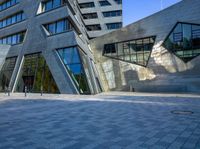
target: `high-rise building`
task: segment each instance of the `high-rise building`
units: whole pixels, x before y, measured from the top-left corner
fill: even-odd
[[[92,38],[100,36],[115,30],[121,28],[122,26],[122,0],[78,0],[80,9],[84,20],[89,37],[90,38]]]
[[[9,90],[13,92],[31,92],[36,93],[40,92],[49,93],[87,94],[94,94],[102,91],[101,85],[98,77],[98,73],[94,62],[92,53],[88,46],[89,42],[86,30],[78,4],[76,0],[0,0],[0,58],[0,91],[4,91]]]

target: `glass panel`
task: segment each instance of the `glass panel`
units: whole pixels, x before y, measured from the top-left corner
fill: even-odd
[[[84,68],[83,65],[85,63],[83,59],[83,62],[80,57],[80,54],[77,47],[72,47],[68,48],[60,49],[59,48],[58,53],[66,67],[70,74],[77,88],[80,92],[82,94],[89,94],[90,92],[90,91],[86,75],[84,69],[88,69],[86,68]]]
[[[61,4],[61,0],[54,0],[53,3],[53,7],[55,8],[60,6]]]
[[[147,37],[147,38],[135,40],[122,42],[118,43],[116,43],[117,50],[117,54],[119,55],[114,55],[111,48],[113,47],[107,45],[111,45],[112,44],[108,44],[104,46],[104,50],[103,55],[108,56],[110,56],[111,53],[113,58],[114,57],[116,59],[122,60],[124,61],[133,63],[141,65],[146,66],[151,53],[151,51],[153,48],[154,43],[155,39],[155,37]],[[113,43],[112,45],[114,45]]]
[[[55,24],[50,24],[48,25],[48,29],[50,33],[51,34],[55,34],[56,32],[56,28]]]
[[[46,1],[44,8],[45,6],[45,11],[51,10],[52,8],[52,4],[53,6],[52,0],[51,0],[47,2]]]
[[[192,40],[193,48],[198,49],[200,48],[200,26],[194,25],[192,25]]]
[[[42,56],[41,53],[36,53],[38,54],[33,54],[25,56],[23,66],[21,71],[20,74],[16,89],[17,92],[24,92],[25,90],[25,88],[26,86],[29,92],[40,93],[42,89],[44,93],[59,93],[59,91],[55,82],[47,65],[45,60]]]
[[[186,49],[190,49],[192,45],[191,44],[191,25],[185,24],[183,24],[183,48]]]
[[[11,58],[7,58],[0,72],[0,92],[6,91],[8,89],[10,82],[15,66],[17,58],[18,57],[15,57]]]
[[[178,23],[174,29],[167,38],[165,42],[164,40],[163,46],[167,49],[171,51],[184,61],[187,62],[189,61],[200,54],[199,52],[200,44],[200,25],[194,25],[186,23]]]
[[[56,33],[60,33],[64,31],[64,21],[61,21],[57,22],[57,24]]]
[[[51,23],[44,25],[47,30],[52,35],[58,33],[60,33],[71,30],[72,28],[72,26],[70,22],[66,19],[64,19]]]

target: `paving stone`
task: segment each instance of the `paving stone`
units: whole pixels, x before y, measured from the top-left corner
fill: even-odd
[[[156,96],[150,94],[147,96],[120,95],[118,92],[118,95],[105,95],[105,94],[93,96],[53,95],[45,95],[42,97],[33,93],[26,98],[19,94],[8,97],[0,94],[0,148],[5,149],[9,148],[18,149],[34,148],[41,149],[94,149],[100,149],[104,148],[113,149],[146,149],[150,148],[157,149],[167,148],[171,149],[188,148],[188,149],[193,148],[200,149],[200,97],[186,96],[188,97],[178,96],[169,96],[165,94]],[[187,110],[194,111],[194,114],[188,115],[177,115],[170,112],[174,110]]]

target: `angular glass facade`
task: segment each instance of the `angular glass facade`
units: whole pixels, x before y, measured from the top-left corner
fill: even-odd
[[[21,32],[14,34],[4,37],[0,38],[0,44],[4,44],[11,45],[19,44],[23,42],[25,37],[26,31],[22,31],[24,32]]]
[[[24,12],[19,12],[15,14],[4,19],[0,21],[0,28],[6,27],[11,25],[22,21],[25,20],[25,16]]]
[[[59,7],[64,4],[64,1],[60,0],[46,0],[48,1],[43,1],[42,4],[42,11],[45,12]]]
[[[177,23],[173,29],[170,33],[166,40],[164,41],[163,46],[170,51],[180,58],[185,62],[187,62],[191,60],[197,56],[200,55],[200,25],[185,23]]]
[[[104,49],[103,54],[104,56],[109,57],[115,59],[121,60],[127,62],[137,64],[143,66],[147,66],[149,58],[151,54],[152,49],[155,42],[155,37],[148,37],[146,38],[133,40],[129,41],[125,41],[117,43],[113,43],[104,45]]]
[[[67,18],[63,19],[44,25],[47,30],[50,34],[50,35],[54,35],[55,34],[64,32],[72,30],[73,28],[70,22]]]
[[[50,71],[46,62],[41,53],[35,53],[37,54],[26,55],[24,58],[23,64],[22,67],[18,80],[16,88],[17,93],[18,92],[23,92],[25,91],[25,87],[27,87],[28,92],[39,93],[41,92],[41,90],[45,93],[59,93],[59,91],[55,82]]]
[[[2,11],[11,7],[15,5],[21,1],[19,0],[7,0],[3,2],[0,4],[0,11]]]
[[[6,59],[4,64],[0,72],[0,92],[6,91],[8,89],[10,82],[15,66],[17,58],[18,57],[11,57],[13,58],[8,58]]]
[[[66,48],[58,49],[58,53],[60,57],[65,65],[78,90],[79,90],[80,94],[90,94],[90,91],[88,83],[86,74],[84,68],[84,62],[80,52],[79,51],[78,47],[68,47],[70,48]]]

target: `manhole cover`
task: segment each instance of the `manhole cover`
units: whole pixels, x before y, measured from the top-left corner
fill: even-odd
[[[185,111],[179,110],[175,110],[170,112],[173,114],[177,114],[184,115],[189,115],[195,113],[191,111]]]

